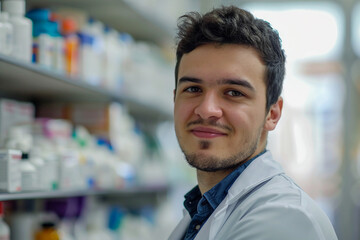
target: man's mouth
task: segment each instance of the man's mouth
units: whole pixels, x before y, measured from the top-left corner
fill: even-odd
[[[227,136],[227,134],[223,132],[213,128],[205,127],[196,127],[192,129],[191,128],[190,132],[197,137],[202,138],[213,138]]]

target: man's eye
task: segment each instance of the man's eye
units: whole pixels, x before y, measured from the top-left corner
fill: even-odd
[[[231,91],[227,91],[226,94],[230,96],[236,97],[245,95],[243,94],[239,91],[233,90],[229,90]]]
[[[193,87],[189,87],[184,90],[185,92],[189,92],[194,93],[195,92],[199,92],[202,90],[198,87],[191,86]]]

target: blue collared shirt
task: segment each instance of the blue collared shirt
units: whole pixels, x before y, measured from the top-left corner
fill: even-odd
[[[245,169],[252,161],[266,152],[265,150],[253,158],[247,161],[227,176],[216,185],[208,191],[202,196],[198,185],[188,192],[185,196],[184,206],[189,213],[191,217],[191,221],[183,240],[193,240],[196,236],[198,232],[206,221],[226,196],[230,188],[235,181]]]

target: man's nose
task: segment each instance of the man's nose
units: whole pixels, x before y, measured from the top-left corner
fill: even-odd
[[[203,97],[197,107],[195,108],[194,113],[201,117],[203,119],[215,118],[219,118],[221,117],[223,113],[218,96],[214,93],[208,93],[203,96]]]

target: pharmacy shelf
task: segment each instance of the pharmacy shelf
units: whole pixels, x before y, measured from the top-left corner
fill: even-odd
[[[172,119],[171,113],[160,108],[150,102],[143,102],[131,97],[104,89],[100,87],[91,85],[85,82],[80,79],[68,77],[37,65],[16,60],[0,55],[0,97],[4,97],[35,102],[85,102],[89,103],[100,102],[104,103],[114,101],[123,103],[129,107],[130,113],[141,118],[155,121]]]
[[[69,8],[81,10],[90,16],[101,21],[105,24],[110,26],[118,31],[130,33],[135,39],[153,42],[161,45],[165,43],[172,42],[174,37],[175,27],[168,21],[162,21],[157,18],[155,14],[151,14],[151,9],[143,10],[136,6],[132,0],[52,0],[26,0],[27,9],[38,7],[53,8]]]
[[[154,196],[161,195],[167,193],[169,187],[166,185],[150,185],[148,186],[138,186],[128,187],[121,189],[95,190],[64,190],[44,191],[24,192],[10,193],[0,192],[0,201],[8,201],[30,199],[43,199],[64,198],[84,196],[97,196],[116,197],[116,198],[120,197],[143,196],[141,197]]]

